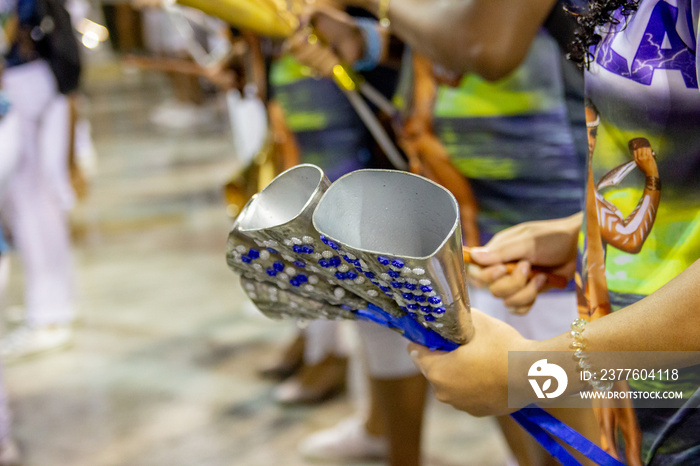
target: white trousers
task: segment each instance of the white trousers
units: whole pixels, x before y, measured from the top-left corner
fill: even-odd
[[[381,379],[394,379],[412,376],[420,373],[407,352],[408,341],[397,333],[374,323],[359,321],[356,323],[359,336],[359,350],[366,369],[371,377]],[[317,364],[329,355],[346,356],[354,345],[347,341],[347,335],[342,331],[340,322],[336,321],[317,320],[310,322],[305,331],[306,340],[304,358],[305,363],[309,365]]]
[[[306,339],[304,353],[304,362],[308,365],[314,365],[319,363],[324,360],[327,356],[332,355],[345,358],[348,354],[348,346],[346,341],[344,341],[340,326],[340,322],[336,321],[322,320],[315,320],[310,322],[304,332]]]
[[[407,351],[408,340],[395,331],[370,322],[358,321],[357,325],[364,354],[364,358],[369,375],[375,379],[399,379],[414,376],[420,373],[419,369],[414,364]]]
[[[28,323],[39,325],[66,323],[74,319],[73,296],[73,267],[70,248],[70,239],[67,211],[73,204],[74,196],[70,183],[67,160],[69,141],[69,106],[66,97],[58,92],[54,76],[45,60],[38,60],[27,64],[7,69],[3,73],[3,87],[9,97],[19,121],[20,160],[9,185],[3,208],[24,267],[25,277],[25,304]]]
[[[10,181],[13,176],[19,159],[20,149],[19,126],[19,119],[16,111],[11,110],[6,116],[0,119],[0,202],[4,198]]]
[[[571,291],[564,291],[550,292],[539,295],[530,312],[524,316],[511,314],[503,303],[502,299],[494,297],[487,289],[479,289],[469,288],[471,306],[509,324],[517,330],[526,338],[534,340],[547,340],[570,330],[570,324],[578,317],[575,292]]]

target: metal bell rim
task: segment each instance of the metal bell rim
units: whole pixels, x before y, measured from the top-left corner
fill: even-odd
[[[444,247],[447,242],[451,239],[460,223],[459,205],[453,194],[447,189],[441,185],[432,181],[425,177],[408,172],[384,169],[360,169],[344,175],[331,184],[318,202],[312,217],[312,224],[314,229],[321,234],[331,240],[343,244],[347,243],[321,230],[317,224],[317,216],[318,208],[322,203],[325,197],[330,195],[337,187],[342,180],[369,172],[378,173],[386,173],[392,176],[398,175],[403,176],[409,176],[431,185],[445,193],[450,200],[455,210],[455,220],[453,224],[450,228],[450,232],[445,236],[440,244],[435,248],[431,254],[423,256],[418,256],[406,254],[395,254],[385,251],[379,251],[353,246],[349,246],[358,251],[375,255],[379,255],[400,256],[407,259],[422,261],[428,260]]]
[[[242,223],[246,220],[246,216],[249,215],[253,205],[265,192],[275,188],[272,186],[276,184],[284,177],[289,176],[288,174],[295,171],[311,169],[318,174],[318,179],[311,193],[316,193],[322,185],[325,175],[322,169],[315,165],[306,163],[293,166],[278,175],[260,191],[251,197],[251,198],[245,205],[235,220],[232,228],[242,232],[258,231],[262,229],[283,226],[292,222],[298,218],[303,212],[307,211],[312,203],[314,203],[314,196],[309,196],[304,205],[298,211],[295,216],[281,223],[275,225],[271,225],[261,228],[245,228]]]

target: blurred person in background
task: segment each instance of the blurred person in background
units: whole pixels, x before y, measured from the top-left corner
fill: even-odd
[[[567,35],[559,41],[565,44],[573,40],[572,24],[556,24],[564,12],[558,6],[543,23],[556,32],[541,31],[533,37],[523,62],[500,80],[491,83],[474,74],[460,75],[437,70],[439,77],[449,77],[453,86],[437,85],[432,64],[424,58],[414,57],[412,93],[403,101],[411,103],[412,111],[402,132],[403,144],[413,168],[441,182],[449,178],[443,172],[450,169],[467,178],[478,208],[476,228],[463,218],[465,242],[472,246],[486,243],[499,231],[527,220],[559,218],[579,211],[583,193],[582,177],[586,153],[582,79],[574,65],[566,62],[554,36],[563,32]],[[573,284],[565,291],[555,290],[542,297],[538,307],[525,316],[519,309],[517,297],[505,304],[475,280],[469,294],[472,305],[513,325],[532,339],[543,340],[565,331],[576,316],[576,301]],[[351,62],[372,44],[362,44],[360,28],[349,18],[321,8],[310,16],[320,36],[329,41],[336,53]],[[556,462],[508,416],[501,416],[498,420],[514,455],[521,466]],[[311,437],[301,448],[311,456],[318,456],[321,450],[347,450],[351,439],[341,434],[342,422],[339,427]],[[306,40],[300,36],[294,42],[293,50],[320,73],[329,73],[333,65],[327,54],[311,52]],[[597,428],[591,411],[572,412],[557,410],[555,414],[592,438],[597,438]],[[539,275],[532,285],[543,289],[545,275]],[[530,268],[525,264],[520,264],[521,274],[530,275]],[[422,409],[422,404],[410,406],[404,414]],[[425,140],[434,133],[438,139],[428,145]],[[458,192],[446,183],[459,199]]]
[[[369,132],[343,93],[332,79],[313,77],[308,69],[291,56],[287,55],[273,59],[269,71],[270,98],[281,108],[283,116],[299,148],[300,163],[312,163],[322,168],[332,182],[348,172],[364,168],[377,168],[386,166],[386,162],[376,146]],[[347,362],[347,351],[344,347],[337,322],[314,321],[306,328],[302,365],[298,372],[278,388],[275,395],[278,401],[286,403],[320,400],[344,387]],[[392,96],[398,80],[397,59],[400,55],[400,44],[393,54],[394,62],[363,74],[364,78],[388,98]],[[363,15],[361,11],[350,11],[354,15]]]
[[[175,10],[148,8],[143,11],[143,33],[145,45],[149,52],[159,57],[173,58],[193,62],[192,50],[203,54],[209,52],[215,45],[218,37],[214,30],[218,29],[218,22],[198,11],[190,8],[179,8]],[[181,129],[203,127],[213,124],[217,116],[208,91],[200,77],[176,72],[165,72],[173,92],[172,97],[159,104],[150,115],[150,122],[164,128]],[[140,1],[134,3],[138,7],[149,6],[154,2]]]
[[[569,331],[545,341],[529,340],[507,325],[476,310],[472,314],[479,338],[451,353],[433,352],[417,345],[410,345],[415,359],[433,385],[437,398],[476,415],[508,413],[507,354],[512,351],[571,351],[573,340],[585,330],[585,352],[619,351],[673,353],[675,368],[698,363],[688,352],[698,351],[698,280],[700,269],[698,258],[698,159],[697,114],[700,108],[697,57],[697,1],[685,0],[671,3],[663,0],[589,1],[589,11],[580,17],[583,30],[578,57],[586,64],[586,119],[589,143],[584,214],[558,220],[521,224],[497,236],[474,256],[485,267],[478,275],[499,296],[507,300],[514,298],[526,313],[540,292],[535,280],[520,273],[494,274],[505,262],[517,260],[558,270],[577,281],[579,316]],[[553,1],[526,2],[488,1],[434,3],[421,0],[396,0],[381,15],[390,18],[395,32],[451,69],[459,72],[474,70],[492,78],[522,60],[522,44],[535,34]],[[616,406],[602,401],[594,406],[604,435],[601,443],[613,456],[625,456],[628,464],[696,464],[698,460],[698,387],[697,366],[681,372],[679,378],[659,381],[616,380],[611,386],[595,388],[630,402]],[[638,409],[627,392],[657,392],[675,389],[684,390],[683,405],[676,409]],[[451,29],[471,10],[476,13],[468,27]],[[458,44],[472,36],[471,47],[454,48],[455,34]],[[578,366],[574,359],[565,369],[574,379]],[[491,377],[468,377],[476,370],[487,370]],[[570,393],[585,389],[584,384],[569,384]],[[497,13],[489,17],[489,3]]]
[[[378,152],[370,134],[343,93],[331,79],[314,77],[309,70],[292,57],[282,55],[279,42],[263,39],[267,60],[267,78],[262,82],[256,82],[258,93],[266,102],[271,129],[284,161],[278,169],[282,170],[299,163],[312,163],[320,166],[332,181],[358,168],[383,167],[386,163]],[[284,404],[319,403],[345,390],[347,363],[347,351],[337,322],[314,321],[310,323],[272,363],[260,370],[264,376],[284,381],[275,392],[275,400]],[[401,54],[401,44],[394,44],[394,67],[382,66],[365,74],[365,78],[387,97],[393,95],[398,77],[398,58]],[[408,367],[409,378],[420,377],[418,393],[424,394],[425,382],[405,354],[405,342],[388,330],[382,329],[390,340],[394,336],[401,344],[400,358],[404,369]],[[139,0],[137,6],[159,6],[161,1]],[[386,446],[380,438],[377,445],[383,457],[386,453]],[[376,430],[381,430],[380,421],[375,418]],[[253,63],[251,72],[254,76],[257,66]],[[395,370],[393,362],[387,361],[388,366]],[[384,388],[384,392],[388,394],[392,391]],[[408,445],[413,437],[408,436]],[[363,14],[357,10],[352,14]]]
[[[12,175],[2,207],[13,241],[22,261],[25,275],[25,321],[0,341],[0,355],[7,361],[67,346],[73,340],[72,324],[75,319],[73,269],[67,212],[75,202],[68,171],[68,155],[70,140],[69,104],[67,96],[77,88],[80,74],[80,57],[68,13],[58,0],[3,0],[6,9],[13,12],[13,33],[4,57],[6,67],[2,76],[2,84],[18,117],[20,154],[17,170]],[[53,29],[46,28],[47,17],[51,18]]]
[[[20,141],[19,120],[11,105],[8,95],[4,92],[0,80],[0,147],[2,151],[2,157],[0,157],[0,202],[4,199],[10,179],[17,168],[20,151]],[[4,382],[4,371],[0,364],[0,465],[5,466],[20,465],[20,455],[16,443],[11,436],[10,416],[7,395]],[[17,21],[16,12],[9,3],[0,3],[0,54],[5,53],[9,47],[16,30]],[[4,305],[9,277],[9,259],[7,255],[9,248],[4,236],[2,226],[0,226],[0,308]],[[0,57],[0,78],[2,75],[5,61]]]

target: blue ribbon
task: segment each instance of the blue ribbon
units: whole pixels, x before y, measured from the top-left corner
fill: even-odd
[[[564,466],[581,466],[581,463],[576,460],[566,449],[555,440],[538,424],[524,413],[525,409],[512,413],[511,417],[522,427],[547,451]]]
[[[624,464],[610,455],[578,432],[536,405],[531,405],[511,414],[511,417],[527,431],[555,458],[562,464],[566,466],[578,466],[582,465],[575,458],[549,435],[555,436],[590,459],[596,464],[603,466],[624,466]]]
[[[424,327],[417,321],[408,315],[404,315],[400,317],[393,316],[376,305],[369,303],[366,309],[360,309],[355,312],[356,317],[360,320],[373,322],[392,329],[395,329],[401,332],[403,336],[411,341],[427,347],[432,350],[451,351],[458,348],[459,344],[445,338],[436,332],[428,328]]]

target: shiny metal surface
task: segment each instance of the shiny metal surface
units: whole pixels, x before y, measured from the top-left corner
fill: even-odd
[[[259,310],[268,318],[277,319],[291,318],[313,320],[321,319],[338,320],[355,320],[354,312],[327,303],[323,301],[305,297],[289,291],[281,289],[270,283],[247,279],[243,277],[240,282],[244,290]]]
[[[335,182],[322,197],[313,215],[313,224],[326,244],[337,249],[354,271],[371,279],[359,285],[345,279],[341,284],[360,296],[388,311],[407,313],[426,327],[432,329],[447,339],[461,343],[468,341],[473,333],[462,253],[461,234],[458,205],[451,193],[442,187],[422,177],[403,172],[384,170],[360,170],[347,175]]]
[[[368,304],[364,300],[350,293],[340,286],[335,276],[338,267],[342,267],[341,259],[321,242],[318,233],[311,224],[312,214],[320,198],[330,184],[320,168],[307,164],[292,168],[279,175],[265,188],[250,200],[236,220],[229,236],[227,248],[227,261],[230,267],[242,274],[246,279],[269,283],[283,290],[288,290],[304,297],[323,301],[334,306],[343,306],[346,310],[364,308]],[[325,265],[330,261],[335,266],[322,267],[319,262]]]
[[[366,310],[370,302],[398,319],[408,315],[424,327],[453,342],[466,343],[473,333],[465,282],[466,276],[462,260],[461,235],[457,203],[449,191],[422,177],[403,172],[384,170],[361,170],[345,176],[331,185],[321,170],[313,165],[300,165],[281,174],[249,202],[236,220],[229,236],[226,258],[229,266],[241,274],[245,290],[262,312],[276,319],[286,315],[307,318],[353,318],[352,311]],[[295,303],[291,310],[287,303]]]

